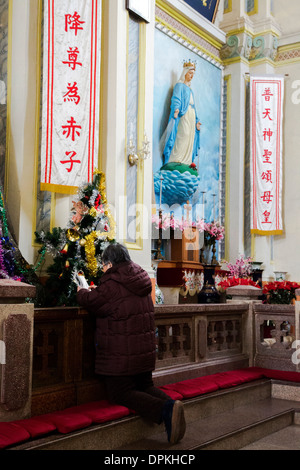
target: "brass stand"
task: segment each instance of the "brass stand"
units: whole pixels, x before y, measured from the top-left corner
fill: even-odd
[[[164,258],[161,252],[162,238],[162,227],[161,229],[162,221],[162,211],[160,208],[159,213],[159,237],[157,241],[157,248],[154,260],[164,260]]]

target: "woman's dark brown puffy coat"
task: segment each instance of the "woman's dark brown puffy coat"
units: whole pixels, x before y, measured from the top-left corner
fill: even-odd
[[[101,278],[99,286],[93,290],[81,289],[77,294],[77,300],[80,305],[96,316],[96,352],[95,373],[103,375],[112,375],[116,376],[133,375],[154,370],[155,366],[155,334],[154,309],[151,295],[152,283],[147,273],[138,265],[131,261],[115,265],[106,271]]]

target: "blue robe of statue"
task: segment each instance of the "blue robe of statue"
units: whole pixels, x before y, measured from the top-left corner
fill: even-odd
[[[179,82],[174,86],[173,95],[171,101],[171,108],[167,131],[166,141],[165,146],[163,153],[164,157],[164,164],[168,163],[176,138],[177,134],[178,125],[181,118],[187,111],[189,109],[191,93],[193,98],[193,103],[195,103],[194,95],[192,89],[188,86],[183,83]],[[196,123],[199,122],[198,116],[196,111],[195,104],[190,106],[194,108],[196,117],[195,124],[195,135],[192,156],[192,163],[198,154],[200,147],[200,131],[196,127]],[[174,113],[176,109],[179,109],[179,113],[176,119],[174,117]]]

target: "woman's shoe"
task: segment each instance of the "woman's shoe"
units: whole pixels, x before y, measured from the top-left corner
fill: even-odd
[[[186,426],[184,414],[184,407],[181,401],[168,400],[164,406],[162,417],[163,415],[163,420],[165,424],[168,440],[171,444],[175,444],[181,440],[185,434]]]

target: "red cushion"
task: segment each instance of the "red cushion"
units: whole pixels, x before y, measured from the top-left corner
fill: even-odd
[[[18,421],[14,421],[14,424],[15,423],[22,427],[27,431],[28,431],[31,437],[32,438],[36,438],[44,435],[56,430],[56,426],[52,423],[48,421],[43,421],[39,418],[29,418],[31,419],[26,419]]]
[[[94,423],[101,423],[121,418],[129,415],[132,412],[127,408],[120,405],[111,404],[108,400],[102,400],[101,401],[88,403],[72,408],[72,410],[76,410],[80,413],[88,417]]]
[[[89,426],[92,424],[92,420],[84,414],[67,409],[60,412],[56,412],[36,417],[36,419],[40,420],[44,422],[45,421],[52,424],[56,427],[59,432],[64,434],[84,428]]]
[[[182,400],[183,398],[183,396],[179,393],[177,391],[166,388],[164,386],[157,387],[168,395],[171,399],[176,400]]]
[[[214,374],[209,377],[217,384],[219,388],[223,389],[235,386],[255,380],[257,380],[264,377],[264,374],[260,371],[245,369],[238,369],[240,370],[228,371]]]
[[[221,389],[235,386],[240,384],[243,383],[242,379],[237,375],[231,373],[225,372],[220,372],[222,373],[217,373],[210,376],[211,380],[212,380],[217,384],[218,388],[222,388]]]
[[[219,388],[218,387],[215,382],[211,380],[207,377],[198,377],[200,378],[190,379],[186,380],[172,384],[164,386],[165,391],[168,390],[176,391],[177,393],[181,394],[184,399],[190,398],[207,393],[215,391]]]
[[[246,381],[257,380],[265,377],[261,369],[259,368],[247,368],[245,369],[239,369],[232,371],[234,374],[238,374],[241,379],[245,382]]]
[[[288,371],[284,371],[269,369],[262,368],[260,369],[265,377],[284,381],[289,381],[293,382],[298,383],[300,382],[300,373],[298,372]]]
[[[9,446],[17,444],[25,441],[30,439],[30,434],[22,427],[12,422],[0,422],[0,449],[3,449]]]

